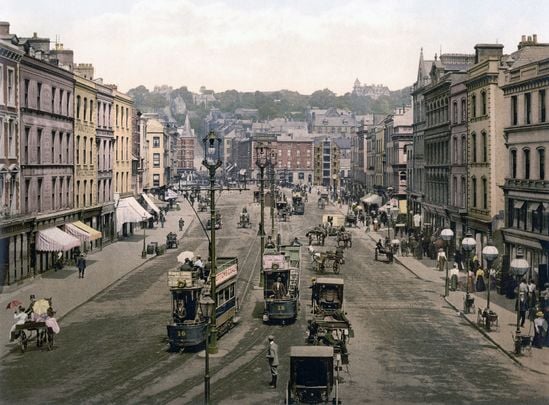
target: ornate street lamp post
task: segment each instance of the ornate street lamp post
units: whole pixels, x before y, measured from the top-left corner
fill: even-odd
[[[522,277],[527,273],[530,268],[529,264],[523,257],[523,253],[521,249],[517,249],[517,253],[515,259],[511,261],[510,266],[511,273],[514,275],[517,281],[517,286]],[[520,291],[517,291],[516,298],[516,304],[517,316],[515,338],[514,345],[515,343],[515,353],[520,356],[521,352],[521,344],[522,342],[520,326]]]
[[[449,283],[448,272],[449,250],[449,244],[452,239],[454,235],[453,231],[451,229],[447,228],[441,231],[441,235],[442,239],[446,242],[446,265],[445,288],[444,295],[445,297],[449,295]]]
[[[396,240],[396,221],[400,212],[399,208],[395,206],[393,206],[389,211],[390,221],[391,219],[391,224],[389,224],[388,231],[388,238],[390,241],[390,227],[393,226],[394,230],[394,236]]]
[[[487,304],[485,314],[485,326],[488,331],[491,327],[490,306],[490,301],[491,279],[491,274],[492,265],[494,261],[497,257],[499,253],[496,247],[492,245],[491,241],[489,241],[487,246],[483,247],[482,254],[485,259],[486,259],[487,263],[488,279],[487,300]]]
[[[269,147],[261,142],[257,144],[255,149],[256,155],[256,164],[260,170],[260,223],[258,232],[260,237],[260,279],[259,286],[263,288],[264,282],[264,278],[263,257],[265,246],[265,235],[264,194],[264,173],[265,169],[268,165]]]
[[[143,230],[143,240],[142,257],[144,260],[147,256],[146,247],[146,235],[147,217],[143,216],[142,218]]]
[[[472,304],[472,300],[470,296],[469,289],[469,276],[470,260],[469,262],[470,253],[474,250],[476,246],[476,242],[471,233],[467,232],[466,237],[462,241],[462,246],[465,251],[466,255],[466,293],[464,303],[464,313],[469,314],[470,312],[470,308]]]
[[[216,261],[215,231],[216,225],[215,194],[215,175],[216,171],[222,164],[220,157],[221,143],[221,139],[216,136],[215,132],[211,131],[203,140],[204,154],[204,159],[202,163],[209,171],[210,189],[210,219],[211,223],[210,246],[210,295],[216,299],[216,270],[217,272]],[[211,330],[211,336],[209,344],[206,350],[213,354],[217,352],[217,339],[216,314],[214,310],[210,318]]]
[[[271,238],[274,239],[275,231],[275,213],[274,215],[275,207],[275,169],[277,158],[276,152],[273,149],[270,154],[269,165],[269,174],[271,197],[270,211],[271,219]]]
[[[208,344],[210,336],[211,330],[211,318],[215,311],[215,302],[207,292],[200,300],[199,304],[202,315],[208,321],[207,326],[205,348],[205,360],[204,391],[205,389],[204,401],[205,405],[210,403],[210,384],[209,361],[209,355]]]

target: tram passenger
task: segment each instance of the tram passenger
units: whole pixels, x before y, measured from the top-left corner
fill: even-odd
[[[298,247],[302,245],[299,241],[297,237],[295,237],[291,244],[291,246]]]
[[[186,314],[186,310],[183,301],[178,301],[173,315],[175,323],[181,323],[185,320]]]
[[[274,241],[273,241],[271,236],[268,236],[267,241],[265,245],[266,248],[275,248],[275,244]]]
[[[273,292],[275,296],[275,298],[279,299],[283,297],[287,294],[286,289],[286,288],[282,282],[282,281],[281,277],[277,277],[277,281],[273,284]]]
[[[13,317],[15,322],[11,327],[9,336],[10,338],[10,342],[14,341],[16,337],[15,333],[16,327],[16,325],[23,325],[27,320],[28,316],[26,312],[25,313],[25,308],[21,306],[17,307],[16,309]]]

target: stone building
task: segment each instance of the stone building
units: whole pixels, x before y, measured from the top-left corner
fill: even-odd
[[[146,137],[149,147],[148,155],[147,159],[149,163],[147,179],[145,183],[150,190],[158,189],[166,185],[165,167],[167,160],[166,161],[165,143],[167,147],[167,140],[165,136],[165,123],[159,118],[157,114],[143,114],[143,116],[146,120]]]
[[[313,180],[313,140],[308,136],[301,134],[282,134],[277,137],[272,147],[276,149],[277,155],[277,164],[276,168],[280,178],[284,178],[287,183],[294,184],[312,184]]]
[[[340,150],[335,141],[327,137],[325,138],[319,138],[315,140],[314,149],[314,185],[318,185],[331,188],[330,189],[333,193],[339,189],[340,183]]]
[[[313,134],[331,137],[352,137],[356,132],[356,120],[352,112],[333,108],[325,110],[316,108],[311,108],[307,113],[307,120],[309,132]]]
[[[549,188],[547,158],[549,147],[549,119],[547,111],[549,87],[549,47],[545,44],[538,44],[536,36],[528,41],[524,36],[519,46],[519,50],[535,44],[537,49],[530,48],[527,55],[517,55],[507,62],[512,63],[504,78],[502,87],[504,98],[504,111],[503,115],[504,127],[503,133],[506,149],[505,154],[498,155],[498,160],[506,165],[503,187],[505,212],[505,226],[503,233],[506,253],[509,257],[508,261],[515,257],[517,249],[521,248],[531,266],[531,271],[528,276],[540,281],[540,289],[547,281],[547,269],[549,246]],[[504,266],[504,278],[508,273]]]

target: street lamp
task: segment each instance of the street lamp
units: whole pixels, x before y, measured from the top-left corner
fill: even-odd
[[[270,154],[269,165],[269,175],[271,195],[270,216],[271,214],[271,237],[273,240],[275,231],[275,221],[274,217],[275,205],[275,168],[277,160],[277,154],[273,149]]]
[[[147,256],[146,247],[146,235],[147,217],[143,216],[142,218],[143,228],[143,242],[142,257],[144,260]]]
[[[263,256],[265,247],[264,205],[264,173],[265,169],[268,165],[269,147],[260,141],[255,148],[256,156],[256,164],[260,170],[260,223],[258,232],[260,237],[260,279],[259,286],[263,288],[264,282]]]
[[[400,210],[398,207],[394,206],[389,210],[389,213],[391,222],[390,226],[388,228],[388,237],[390,240],[390,228],[391,224],[395,229],[394,230],[394,235],[396,240],[396,229],[395,224],[396,226],[396,221],[400,212]]]
[[[446,269],[445,286],[445,290],[444,295],[445,297],[449,295],[449,285],[448,272],[449,250],[449,244],[452,239],[454,235],[454,233],[451,229],[447,228],[441,231],[441,237],[446,243]]]
[[[205,346],[205,364],[204,387],[205,391],[204,400],[205,405],[210,403],[210,385],[209,362],[209,358],[208,343],[210,335],[211,330],[210,329],[212,315],[214,314],[215,306],[215,302],[206,291],[206,294],[200,298],[199,304],[202,315],[207,321],[206,339]]]
[[[490,240],[487,245],[483,248],[482,253],[483,257],[485,258],[487,263],[488,279],[487,304],[486,308],[485,325],[487,330],[490,330],[491,323],[490,312],[490,300],[491,278],[491,274],[490,274],[493,262],[497,257],[499,253],[496,247],[495,247]]]
[[[215,238],[216,219],[215,200],[215,175],[216,171],[222,164],[220,157],[221,143],[221,139],[216,136],[215,132],[211,131],[207,136],[203,138],[204,155],[203,166],[207,168],[209,172],[210,188],[210,232],[211,230],[209,252],[210,250],[210,293],[212,297],[216,297],[216,261]],[[214,310],[210,318],[211,328],[211,336],[209,346],[205,349],[213,354],[218,352],[217,340],[216,315]]]
[[[470,308],[472,304],[472,300],[469,293],[469,274],[470,260],[469,262],[470,253],[474,250],[476,246],[476,242],[471,233],[469,231],[466,236],[462,241],[462,246],[465,251],[466,255],[466,293],[464,303],[464,313],[469,314],[470,312]]]
[[[517,249],[516,258],[510,262],[510,267],[511,273],[516,277],[517,283],[518,287],[519,280],[527,273],[530,268],[529,264],[523,257],[523,253],[521,249]],[[520,291],[517,291],[516,298],[516,303],[517,317],[515,337],[515,353],[520,356],[521,353],[521,342],[520,317],[520,304],[519,299]]]

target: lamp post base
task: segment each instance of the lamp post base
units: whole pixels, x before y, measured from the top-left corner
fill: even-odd
[[[141,254],[141,256],[143,259],[147,258],[147,255],[146,250],[143,250]]]

